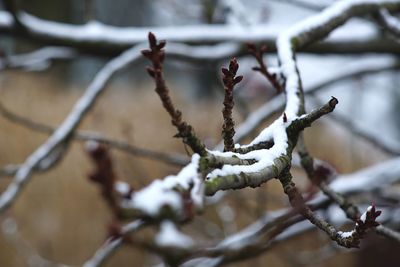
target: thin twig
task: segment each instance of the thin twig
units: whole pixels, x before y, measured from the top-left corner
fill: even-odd
[[[258,50],[254,43],[250,43],[247,45],[250,53],[256,60],[258,62],[258,66],[256,66],[252,68],[253,70],[261,73],[273,86],[274,87],[278,94],[284,91],[283,87],[282,86],[279,82],[277,78],[276,74],[272,74],[268,69],[263,59],[263,55],[268,51],[268,49],[267,45],[263,45]]]
[[[222,68],[224,89],[224,107],[222,111],[224,121],[223,125],[222,134],[224,142],[224,151],[234,151],[234,143],[233,138],[235,133],[234,126],[234,121],[232,117],[232,112],[234,105],[234,101],[233,94],[234,86],[240,82],[243,78],[243,76],[236,76],[239,66],[236,59],[234,58],[230,60],[229,69],[225,68]]]
[[[148,35],[150,50],[142,50],[141,53],[152,62],[153,66],[147,68],[149,75],[154,79],[156,86],[155,90],[159,96],[164,107],[169,114],[170,115],[172,124],[177,128],[178,134],[174,137],[182,138],[183,142],[189,146],[194,152],[202,156],[206,155],[207,153],[204,145],[196,135],[193,129],[193,127],[182,120],[182,113],[175,108],[169,95],[169,90],[165,82],[163,75],[163,62],[165,57],[165,53],[163,49],[166,44],[165,40],[158,42],[154,34],[150,32]]]

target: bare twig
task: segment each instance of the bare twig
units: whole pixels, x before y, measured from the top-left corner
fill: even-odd
[[[365,139],[374,145],[375,145],[387,153],[394,155],[400,155],[400,143],[396,140],[389,137],[379,135],[371,130],[364,127],[358,123],[338,113],[331,116],[331,119],[343,126],[352,133]]]
[[[233,137],[235,133],[234,126],[234,122],[232,116],[232,110],[234,106],[234,102],[233,95],[234,86],[240,82],[243,78],[243,76],[236,76],[237,71],[239,67],[238,61],[234,58],[230,60],[229,69],[225,68],[222,68],[224,89],[225,94],[223,105],[224,103],[224,107],[222,112],[224,120],[222,134],[224,142],[224,151],[233,151],[234,147]]]
[[[277,92],[278,93],[280,93],[284,91],[283,87],[282,86],[279,82],[276,76],[276,74],[272,74],[269,72],[267,67],[263,59],[263,54],[267,52],[269,48],[265,45],[261,46],[261,48],[257,49],[257,48],[254,44],[250,43],[247,45],[250,53],[257,61],[259,66],[256,66],[252,68],[254,71],[258,71],[259,72],[273,85]]]
[[[148,67],[147,70],[150,76],[153,77],[156,85],[156,91],[160,98],[164,107],[169,114],[172,120],[172,124],[177,128],[178,134],[174,137],[182,138],[183,142],[189,146],[194,152],[202,156],[206,155],[207,153],[204,145],[196,135],[191,125],[182,120],[182,113],[175,108],[169,95],[169,90],[165,82],[163,75],[163,63],[165,56],[164,50],[163,49],[166,43],[165,41],[161,41],[158,43],[156,38],[154,34],[150,32],[148,35],[150,50],[141,50],[142,54],[149,59],[152,63],[154,67]]]

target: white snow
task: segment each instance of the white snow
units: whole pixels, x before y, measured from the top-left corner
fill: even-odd
[[[158,234],[156,235],[155,240],[158,246],[169,247],[189,248],[195,245],[193,239],[179,231],[176,227],[174,223],[170,221],[163,221],[160,226],[160,230]]]
[[[344,232],[340,231],[337,233],[339,234],[341,238],[349,238],[355,233],[353,229],[352,231],[348,231]]]
[[[395,16],[391,15],[386,9],[381,9],[380,12],[384,19],[388,27],[389,27],[396,30],[398,33],[400,30],[400,19],[399,19]]]
[[[274,122],[260,133],[250,144],[242,146],[240,147],[245,148],[261,142],[273,140],[275,145],[269,149],[262,149],[251,151],[245,154],[229,152],[209,151],[211,153],[220,157],[229,157],[236,156],[236,157],[244,160],[249,159],[254,159],[258,162],[250,165],[225,165],[220,169],[215,169],[207,175],[207,179],[212,179],[221,176],[239,174],[243,172],[246,173],[256,173],[272,165],[273,165],[275,159],[285,154],[288,145],[287,142],[286,126],[291,124],[290,122],[284,123],[282,117],[281,117]]]
[[[182,211],[182,196],[177,192],[173,190],[176,187],[181,187],[186,190],[193,186],[191,190],[191,198],[197,208],[201,208],[203,204],[203,188],[202,181],[198,173],[198,164],[200,157],[198,154],[193,154],[191,163],[185,167],[176,175],[172,175],[168,176],[162,180],[154,180],[151,184],[139,191],[133,192],[130,200],[126,200],[123,204],[125,208],[131,208],[138,209],[149,215],[156,216],[163,206],[168,206],[177,212]]]
[[[367,212],[371,212],[372,208],[372,206],[369,206],[365,212],[360,216],[360,220],[365,223],[367,216]]]

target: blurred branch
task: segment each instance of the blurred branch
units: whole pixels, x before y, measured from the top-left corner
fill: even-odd
[[[86,261],[83,265],[83,267],[93,267],[102,266],[103,263],[122,245],[123,241],[123,236],[136,231],[143,227],[145,225],[143,221],[138,220],[127,224],[121,228],[121,237],[116,238],[112,237],[107,240],[103,245],[103,246],[96,251],[93,257]]]
[[[251,16],[249,16],[249,11],[243,3],[243,1],[239,0],[226,0],[224,1],[216,1],[218,2],[224,6],[224,8],[228,10],[226,16],[227,24],[245,26],[243,27],[253,24],[253,21],[251,20]]]
[[[17,172],[20,167],[20,165],[16,164],[10,164],[5,166],[0,169],[0,177],[7,176],[13,176]]]
[[[305,171],[309,180],[315,185],[319,187],[322,192],[342,209],[350,220],[356,221],[361,215],[357,207],[342,196],[330,188],[327,183],[331,175],[332,175],[330,169],[325,167],[320,163],[316,163],[313,157],[309,153],[304,140],[303,134],[299,139],[298,144],[298,150],[300,158],[301,165]]]
[[[16,12],[20,24],[16,24],[9,12],[0,11],[0,32],[18,36],[48,45],[58,45],[72,47],[84,52],[93,54],[114,55],[135,45],[146,41],[148,31],[155,32],[160,39],[165,39],[171,42],[197,44],[205,44],[227,42],[233,42],[243,44],[250,41],[267,44],[271,52],[276,52],[275,39],[282,30],[276,25],[252,25],[242,29],[227,25],[204,25],[157,28],[122,28],[105,25],[97,21],[92,21],[80,26],[44,20],[21,11]],[[310,46],[301,51],[315,53],[363,53],[368,52],[399,53],[398,44],[391,40],[367,36],[361,40],[357,37],[351,40],[348,36],[344,39],[336,37],[321,43]],[[247,50],[244,45],[237,54],[243,53]],[[230,57],[236,54],[230,54],[226,57]],[[209,53],[213,53],[211,49]]]
[[[236,84],[238,84],[243,78],[243,76],[236,76],[239,66],[236,59],[234,58],[230,60],[229,68],[222,68],[223,79],[224,89],[224,107],[222,111],[224,121],[223,125],[222,134],[224,142],[224,151],[234,151],[234,144],[233,139],[235,132],[234,125],[234,121],[232,117],[232,112],[234,105],[233,91]]]
[[[383,26],[391,33],[397,37],[399,38],[400,36],[400,19],[397,17],[391,14],[390,13],[388,10],[384,9],[380,9],[380,10],[378,13],[378,21],[380,21]]]
[[[23,239],[18,230],[18,226],[15,220],[10,217],[8,217],[2,221],[2,231],[5,237],[6,241],[12,244],[17,251],[23,258],[28,266],[33,267],[70,267],[72,266],[54,262],[46,259],[41,256]]]
[[[355,135],[357,135],[365,139],[371,143],[378,147],[387,153],[394,155],[400,155],[400,144],[397,140],[388,138],[373,132],[360,124],[349,119],[344,116],[339,114],[336,114],[330,118],[337,122],[348,130]]]
[[[283,87],[282,86],[279,82],[277,78],[275,73],[271,73],[268,69],[264,61],[263,56],[268,50],[268,47],[266,46],[265,45],[258,49],[257,48],[254,44],[249,43],[247,46],[250,53],[256,60],[258,62],[258,66],[253,67],[252,70],[259,72],[271,83],[276,90],[278,94],[284,91]]]
[[[97,98],[104,90],[109,80],[114,74],[114,73],[130,64],[140,56],[141,47],[134,47],[109,62],[101,69],[87,89],[83,96],[78,100],[69,114],[62,123],[47,140],[30,155],[18,170],[14,177],[14,178],[7,188],[0,196],[0,211],[3,211],[9,207],[15,200],[20,193],[22,189],[29,181],[35,168],[56,149],[69,141],[72,133],[78,126],[87,113],[94,104]]]
[[[353,134],[361,137],[382,150],[387,153],[393,155],[400,155],[400,142],[392,138],[389,138],[373,131],[373,130],[361,125],[361,124],[356,121],[350,119],[343,115],[339,113],[335,113],[329,118],[338,123],[342,126],[347,130]],[[321,103],[316,99],[315,100],[317,105]]]
[[[400,232],[395,231],[389,228],[382,225],[381,225],[377,227],[375,231],[380,235],[381,235],[388,238],[398,242],[399,244],[400,242]]]
[[[162,152],[136,146],[124,141],[113,139],[103,136],[99,133],[79,130],[75,130],[71,137],[79,141],[95,141],[132,155],[146,158],[178,166],[183,166],[189,163],[188,157],[181,154]],[[0,101],[0,113],[3,117],[12,122],[20,125],[29,129],[51,135],[56,130],[53,127],[33,121],[25,117],[16,114],[5,108]],[[20,166],[16,165],[10,166],[3,168],[3,174],[10,175],[14,175],[14,174]],[[0,176],[4,176],[1,171]]]
[[[348,247],[359,247],[360,242],[368,230],[375,228],[380,224],[375,220],[382,212],[376,210],[374,205],[370,206],[362,216],[357,206],[330,188],[326,183],[330,176],[329,169],[324,167],[323,165],[316,165],[313,158],[308,151],[305,144],[303,135],[300,135],[298,143],[298,149],[301,160],[301,164],[311,182],[320,188],[324,194],[341,208],[348,218],[355,222],[355,226],[353,230],[345,233],[338,231],[332,226],[329,227],[334,234],[333,238],[337,243],[342,242]]]
[[[67,47],[45,47],[35,51],[23,54],[13,55],[0,58],[0,69],[19,69],[19,68],[31,71],[39,71],[45,69],[50,66],[51,62],[57,60],[63,60],[75,58],[78,54],[75,50]]]
[[[310,10],[316,11],[320,11],[327,7],[328,6],[323,4],[316,2],[318,1],[300,0],[273,0],[271,1],[282,3],[286,3],[294,6],[299,7]],[[323,2],[322,0],[321,2]]]

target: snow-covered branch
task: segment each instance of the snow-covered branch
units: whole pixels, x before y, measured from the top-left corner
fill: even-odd
[[[25,185],[29,182],[35,168],[44,160],[60,147],[69,142],[68,139],[90,109],[94,104],[98,96],[102,93],[111,77],[119,70],[130,64],[140,56],[141,46],[131,48],[105,65],[97,75],[87,89],[83,96],[76,103],[72,110],[62,123],[47,140],[30,155],[21,166],[16,173],[12,181],[4,192],[0,196],[0,211],[3,211],[9,207],[16,199]]]
[[[337,71],[330,77],[321,81],[315,81],[310,85],[304,88],[304,95],[310,95],[315,94],[322,90],[323,90],[338,83],[345,82],[354,78],[392,70],[400,68],[400,64],[394,59],[383,63],[366,64],[365,62],[361,62],[355,66],[348,68],[344,68]],[[273,116],[284,110],[285,102],[283,96],[279,95],[267,102],[249,115],[244,122],[239,125],[236,130],[236,134],[234,138],[235,142],[240,142],[255,131],[258,127],[267,121]],[[219,150],[222,146],[221,142],[217,147]]]
[[[147,35],[149,29],[111,27],[94,21],[82,26],[71,25],[43,20],[16,9],[12,1],[7,1],[6,6],[11,13],[0,12],[0,31],[20,35],[49,44],[68,45],[70,50],[46,51],[43,62],[56,58],[68,58],[75,55],[75,49],[92,53],[109,54],[124,51],[121,55],[113,59],[102,68],[63,122],[56,129],[36,123],[11,113],[0,105],[0,110],[4,116],[33,129],[48,133],[50,137],[27,158],[23,164],[6,168],[5,173],[15,172],[14,178],[0,197],[0,212],[4,212],[17,198],[36,170],[48,169],[63,157],[72,138],[92,141],[88,150],[96,169],[89,177],[100,186],[102,195],[111,209],[118,226],[104,245],[83,266],[88,267],[100,266],[124,241],[158,254],[170,265],[185,264],[189,266],[214,266],[258,255],[289,236],[287,229],[306,219],[323,231],[337,244],[348,248],[357,246],[368,230],[375,229],[378,224],[376,218],[381,214],[371,205],[363,214],[350,217],[357,222],[351,232],[341,232],[314,211],[325,208],[333,202],[342,206],[349,204],[337,195],[363,194],[399,182],[400,178],[399,158],[347,175],[340,176],[329,185],[325,182],[319,187],[323,191],[307,203],[293,181],[291,170],[293,152],[299,141],[301,162],[309,158],[310,164],[302,164],[312,180],[315,171],[313,159],[308,153],[302,138],[302,131],[321,117],[334,111],[339,101],[333,97],[323,105],[307,113],[305,107],[304,93],[314,93],[330,84],[358,75],[399,67],[397,62],[377,67],[363,67],[352,72],[348,72],[303,91],[296,55],[299,50],[318,52],[350,51],[400,52],[396,43],[388,40],[383,42],[375,36],[368,36],[360,41],[334,37],[325,42],[315,44],[353,17],[366,15],[383,9],[391,11],[400,7],[400,0],[350,0],[336,2],[332,6],[284,31],[275,27],[271,28],[264,25],[252,25],[242,29],[226,25],[188,26],[150,29],[160,38],[170,40],[164,52],[165,41],[158,41],[153,34]],[[97,145],[97,141],[134,154],[155,156],[155,152],[142,150],[125,143],[77,131],[79,125],[115,73],[140,59],[142,53],[153,65],[147,69],[155,84],[155,89],[178,132],[177,136],[194,151],[190,161],[177,174],[154,180],[143,188],[134,190],[128,183],[117,180],[107,148]],[[258,69],[285,95],[285,99],[277,97],[250,116],[234,137],[232,113],[233,105],[233,88],[242,78],[235,75],[239,67],[237,60],[232,58],[229,69],[223,69],[223,81],[226,92],[223,112],[225,121],[223,132],[225,143],[225,151],[207,149],[188,122],[184,121],[181,112],[175,107],[163,74],[163,63],[166,54],[187,60],[213,60],[222,59],[243,52],[242,44],[249,41],[269,43],[272,52],[276,49],[284,83],[273,79],[262,60],[262,55],[254,50],[259,65]],[[278,179],[292,207],[266,219],[262,218],[254,224],[237,234],[226,238],[214,246],[203,247],[180,231],[178,225],[192,220],[205,206],[205,198],[220,191],[259,186],[274,178]],[[235,144],[235,140],[241,140],[274,113],[280,113],[279,117],[266,127],[248,144]],[[151,241],[124,238],[145,226],[154,226],[157,230]],[[25,62],[31,55],[21,55],[21,58],[8,59],[4,66],[34,66],[37,62]],[[398,233],[384,227],[375,230],[398,241]],[[156,154],[163,160],[177,163],[177,159],[165,154]],[[150,50],[143,50],[146,35],[149,39]],[[127,221],[132,221],[122,227],[118,227]],[[272,42],[278,36],[276,45]]]
[[[207,153],[222,158],[237,158],[242,161],[250,161],[250,164],[240,165],[223,164],[219,167],[210,165],[204,156],[194,155],[191,163],[184,168],[178,175],[169,176],[162,180],[156,180],[141,190],[132,193],[122,201],[121,206],[126,214],[130,214],[132,218],[151,220],[158,220],[167,218],[176,221],[186,221],[193,216],[192,211],[202,209],[204,195],[211,195],[220,190],[235,189],[251,186],[256,187],[272,178],[279,178],[295,209],[297,196],[292,194],[297,190],[289,173],[291,154],[301,131],[315,120],[332,111],[337,103],[335,98],[319,109],[305,115],[303,92],[295,56],[296,50],[322,38],[354,16],[374,11],[382,6],[392,8],[399,5],[399,1],[352,1],[340,2],[320,13],[298,24],[293,28],[282,33],[277,42],[278,53],[282,72],[286,80],[285,86],[286,104],[283,114],[274,122],[263,130],[250,144],[244,146],[236,145],[235,149],[243,149],[265,142],[272,141],[273,145],[268,149],[255,149],[243,154],[234,152],[207,151]],[[305,211],[300,213],[327,233],[339,244],[345,246],[352,246],[358,242],[347,244],[347,237],[332,229],[328,224],[314,216],[310,208],[299,208]],[[162,46],[156,42],[154,38],[149,38],[150,44],[155,47]],[[364,230],[355,230],[360,236],[364,234]],[[187,198],[191,199],[191,209],[187,205]],[[150,74],[160,71],[155,67]],[[144,201],[152,198],[152,202]]]
[[[59,60],[65,60],[75,58],[78,54],[75,50],[68,47],[45,47],[29,53],[8,56],[0,59],[0,69],[16,69],[20,68],[25,70],[34,71],[39,71],[47,68],[51,65],[52,61]]]
[[[165,39],[171,42],[197,44],[222,43],[227,42],[243,43],[251,41],[268,44],[271,53],[276,51],[275,40],[283,29],[276,25],[255,24],[244,27],[238,27],[234,25],[200,25],[152,28],[116,27],[103,24],[97,21],[91,21],[83,25],[74,25],[44,20],[22,11],[16,11],[15,15],[18,19],[19,25],[10,13],[5,11],[0,11],[0,32],[24,36],[48,45],[59,45],[73,47],[85,52],[96,54],[116,54],[132,46],[146,41],[148,31],[152,31],[161,39]],[[358,36],[352,39],[347,36],[339,36],[331,38],[323,43],[312,45],[305,50],[306,52],[321,53],[352,53],[381,52],[398,53],[397,44],[390,40],[383,40],[377,36],[368,35],[362,37]],[[240,52],[246,52],[245,47],[241,47]],[[385,5],[388,9],[392,7]],[[209,50],[209,54],[214,53]]]
[[[382,25],[398,38],[399,36],[400,38],[400,19],[397,17],[393,15],[386,9],[381,9],[379,12],[379,20],[380,20]]]

